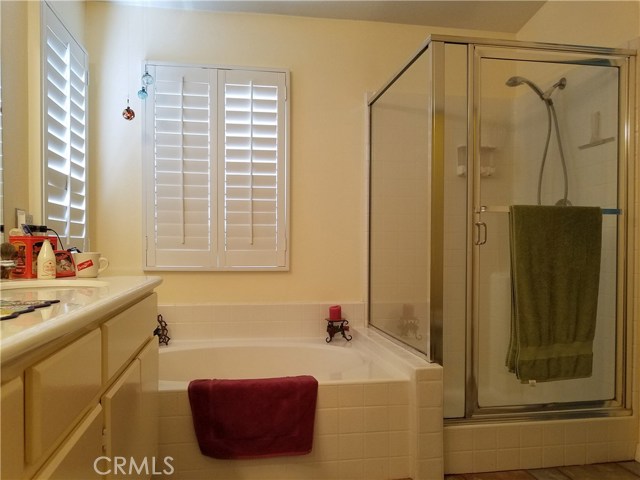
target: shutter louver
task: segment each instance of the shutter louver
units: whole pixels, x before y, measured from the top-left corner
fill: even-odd
[[[85,250],[86,238],[86,193],[87,71],[87,55],[60,22],[47,5],[45,9],[44,62],[44,163],[44,216],[48,227],[54,229],[60,236],[67,247],[75,246]]]
[[[284,129],[279,127],[284,117],[285,75],[280,73],[265,72],[222,71],[220,75],[223,79],[224,119],[221,123],[224,141],[223,161],[224,179],[223,195],[224,223],[221,229],[220,244],[225,246],[222,256],[222,266],[250,267],[283,266],[285,261],[284,198],[285,173],[284,164]]]
[[[153,254],[149,265],[162,266],[176,266],[209,269],[216,264],[212,254],[214,238],[211,232],[212,215],[211,192],[211,154],[212,108],[212,95],[216,93],[215,80],[210,79],[210,72],[200,68],[181,68],[158,66],[155,70],[155,84],[153,88],[153,115],[148,115],[153,122],[154,146],[154,179],[155,189],[153,201],[154,209]]]

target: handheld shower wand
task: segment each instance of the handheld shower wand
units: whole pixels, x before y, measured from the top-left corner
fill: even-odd
[[[512,87],[518,86],[524,84],[528,85],[541,99],[547,103],[551,102],[551,94],[558,88],[563,90],[566,86],[567,81],[565,77],[563,77],[557,82],[545,91],[543,92],[536,84],[524,77],[520,76],[513,76],[508,79],[506,83],[507,86]]]
[[[537,197],[537,203],[541,206],[541,194],[543,174],[546,161],[553,123],[555,124],[555,132],[558,143],[564,177],[564,194],[563,198],[557,201],[555,205],[562,205],[567,206],[572,204],[568,199],[568,177],[566,163],[563,150],[557,116],[551,96],[556,89],[564,89],[568,81],[563,77],[544,92],[533,82],[524,77],[518,76],[513,76],[506,81],[506,85],[510,87],[515,87],[524,84],[528,85],[539,97],[545,104],[547,110],[548,124],[546,140],[539,173]]]
[[[524,77],[518,76],[513,76],[506,81],[506,85],[510,87],[515,87],[524,84],[528,85],[542,100],[545,100],[544,94],[540,88],[535,84],[531,81]]]

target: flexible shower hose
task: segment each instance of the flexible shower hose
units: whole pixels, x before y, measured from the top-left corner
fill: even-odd
[[[564,197],[555,204],[558,205],[571,205],[568,199],[568,177],[566,163],[561,138],[556,111],[552,101],[549,99],[545,99],[545,104],[547,108],[548,118],[548,124],[547,135],[543,154],[539,173],[537,197],[537,201],[538,205],[541,205],[541,194],[543,174],[548,152],[552,130],[552,123],[554,124],[556,136],[558,143],[559,151],[561,159],[561,164],[563,169],[564,183]]]

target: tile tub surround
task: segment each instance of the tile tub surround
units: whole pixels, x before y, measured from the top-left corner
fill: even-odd
[[[249,304],[175,304],[159,305],[159,312],[167,323],[171,338],[191,339],[238,338],[275,337],[279,338],[294,337],[311,337],[326,336],[327,323],[325,319],[329,317],[329,306],[337,304],[341,304],[343,317],[349,321],[349,325],[355,327],[365,327],[365,308],[363,303],[336,302],[332,303]]]
[[[382,343],[379,354],[386,358],[390,355],[396,365],[408,372],[410,381],[375,381],[362,383],[328,382],[320,383],[313,452],[306,456],[250,460],[219,460],[202,456],[197,445],[186,391],[160,391],[160,455],[173,457],[176,470],[172,478],[196,479],[200,478],[249,479],[261,480],[276,479],[338,479],[385,480],[409,478],[416,480],[439,480],[443,479],[442,369],[439,365],[430,364],[370,331],[360,328],[359,333]],[[326,336],[326,320],[329,304],[287,304],[283,305],[163,305],[158,308],[169,327],[169,336],[178,339],[274,336]],[[343,313],[353,327],[364,324],[364,305],[359,303],[342,304]]]

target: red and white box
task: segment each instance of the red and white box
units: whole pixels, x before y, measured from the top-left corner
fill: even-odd
[[[17,252],[17,257],[15,261],[16,266],[11,273],[11,278],[37,278],[37,257],[42,247],[43,242],[48,239],[50,242],[54,251],[57,249],[57,237],[37,236],[33,236],[10,236],[9,241],[15,248]]]

